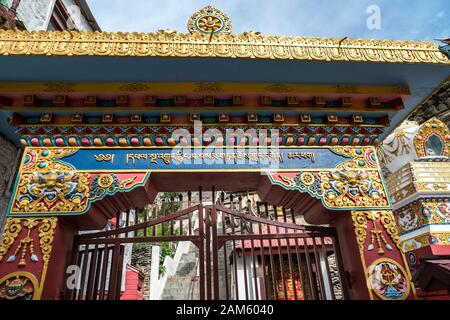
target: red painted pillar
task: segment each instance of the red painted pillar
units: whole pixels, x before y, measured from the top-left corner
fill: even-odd
[[[33,217],[28,218],[8,218],[0,247],[0,299],[12,300],[15,299],[41,299],[42,293],[48,272],[48,268],[51,257],[58,221],[57,217],[47,217],[43,218]]]
[[[0,247],[0,299],[12,300],[17,299],[31,299],[35,300],[44,299],[52,300],[60,299],[62,291],[66,290],[65,285],[66,268],[71,254],[73,237],[75,233],[75,229],[61,218],[51,217],[31,217],[27,218],[8,218]]]
[[[415,299],[416,295],[415,289],[405,255],[401,249],[398,233],[392,211],[388,210],[378,210],[374,211],[353,211],[349,214],[337,215],[331,224],[337,228],[345,269],[349,276],[350,298],[364,300],[400,300]]]
[[[331,225],[337,229],[338,236],[341,254],[344,266],[345,273],[345,277],[344,281],[347,281],[349,288],[350,300],[369,300],[370,298],[366,283],[365,271],[362,265],[358,245],[356,240],[352,218],[350,212],[343,212],[339,214],[336,214],[336,218],[332,220]]]
[[[77,230],[70,224],[65,221],[64,218],[60,218],[55,232],[52,251],[48,267],[47,278],[45,279],[45,283],[41,299],[46,300],[53,300],[62,299],[61,294],[68,292],[68,289],[66,283],[66,269],[69,264],[72,257],[73,241],[74,236],[78,230]]]

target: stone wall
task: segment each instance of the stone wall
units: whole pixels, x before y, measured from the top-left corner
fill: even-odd
[[[5,221],[5,217],[11,194],[12,179],[14,179],[14,177],[19,158],[18,155],[18,149],[4,138],[0,134],[0,232],[2,232]]]
[[[409,120],[416,121],[421,124],[433,117],[437,118],[443,122],[450,127],[450,82],[447,82],[442,88],[427,101],[415,112],[409,117]]]
[[[150,289],[149,282],[150,284],[151,264],[151,260],[152,244],[145,243],[143,244],[137,244],[133,246],[131,261],[132,265],[141,267],[145,275],[144,284],[144,300],[150,300]]]

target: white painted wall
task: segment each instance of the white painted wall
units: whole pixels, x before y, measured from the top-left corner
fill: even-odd
[[[18,8],[17,13],[18,19],[22,21],[28,30],[34,30],[43,31],[47,30],[52,11],[56,0],[22,0]],[[9,7],[13,0],[6,0]]]
[[[326,300],[332,300],[332,294],[331,289],[332,291],[332,285],[329,280],[330,280],[331,276],[327,267],[327,255],[322,252],[319,254],[319,258],[322,276],[323,279],[325,292]]]
[[[159,278],[159,270],[160,248],[159,246],[152,246],[151,280],[150,278],[150,300],[160,300],[166,284],[168,277],[175,275],[177,269],[182,256],[184,253],[188,253],[191,245],[191,241],[187,241],[183,242],[179,242],[174,256],[173,258],[166,256],[163,265],[166,269],[166,272]]]
[[[80,31],[93,31],[91,27],[84,16],[82,14],[79,7],[77,6],[73,0],[62,0],[63,3],[66,7],[72,20],[75,25],[74,28]]]
[[[18,19],[21,20],[29,31],[44,31],[48,30],[49,23],[55,4],[56,0],[22,0],[17,11]],[[75,28],[81,31],[92,31],[91,27],[73,0],[62,0],[74,22]],[[10,6],[13,0],[4,0],[7,5]]]
[[[151,266],[150,279],[150,300],[160,300],[166,284],[167,280],[169,276],[175,275],[179,264],[183,254],[188,253],[190,249],[193,244],[189,241],[178,242],[177,248],[175,254],[173,258],[166,256],[163,265],[166,269],[166,271],[160,278],[159,274],[160,246],[152,246]],[[193,213],[193,219],[191,220],[195,221],[193,227],[194,232],[199,227],[198,222],[198,211]]]
[[[246,266],[244,270],[244,261],[243,256],[237,257],[237,276],[238,296],[236,300],[256,300],[256,288],[254,279],[253,260],[252,256],[245,256],[245,264]],[[260,297],[264,294],[262,290],[263,288],[263,280],[259,277],[257,279],[258,292],[258,297]],[[232,276],[232,292],[233,296],[236,294],[235,287],[236,282],[234,280],[234,272],[231,272]],[[257,270],[260,268],[257,261],[255,261],[256,271],[257,269],[256,275],[262,274],[262,272]],[[246,281],[247,279],[247,285],[248,299],[246,295],[245,285]],[[232,264],[230,268],[233,268]]]

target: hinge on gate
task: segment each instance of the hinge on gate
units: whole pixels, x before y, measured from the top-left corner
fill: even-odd
[[[69,290],[61,290],[60,293],[60,299],[63,300],[69,300]]]
[[[351,276],[350,272],[346,271],[345,270],[344,276],[345,274],[345,280],[347,284],[347,287],[348,289],[352,289],[352,285]]]

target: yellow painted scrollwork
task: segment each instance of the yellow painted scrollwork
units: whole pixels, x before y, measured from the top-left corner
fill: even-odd
[[[432,235],[439,240],[436,242],[440,245],[450,245],[450,233],[446,232],[442,233],[439,233]]]
[[[52,250],[53,242],[58,221],[57,217],[49,217],[47,218],[37,217],[31,218],[8,218],[6,227],[3,235],[3,239],[0,245],[0,263],[5,255],[9,254],[6,263],[17,263],[18,268],[26,266],[28,261],[35,263],[41,263],[39,270],[35,275],[28,272],[20,271],[4,276],[0,281],[0,287],[6,283],[8,285],[8,279],[16,279],[16,282],[21,277],[25,276],[27,279],[31,279],[33,283],[33,299],[37,300],[41,298],[42,291],[44,286],[49,262]],[[23,229],[28,229],[28,232],[23,232],[21,238],[17,239]],[[18,242],[14,251],[9,252],[16,241]],[[40,240],[36,249],[34,249],[35,241]],[[3,288],[0,295],[4,294]],[[17,257],[21,258],[18,261]],[[37,278],[41,279],[38,282]]]
[[[360,251],[364,250],[364,246],[366,238],[367,228],[367,221],[365,212],[361,211],[353,211],[352,214],[352,218],[355,229],[355,232],[357,241]]]
[[[7,253],[9,249],[13,244],[15,240],[18,236],[22,229],[21,222],[19,219],[8,218],[7,221],[5,229],[2,237],[2,241],[0,245],[0,262],[1,262],[3,258]]]
[[[447,157],[450,155],[450,130],[443,122],[436,118],[432,118],[420,126],[419,130],[415,136],[414,141],[414,146],[416,150],[418,157],[438,156]],[[430,140],[434,137],[435,141]]]
[[[400,129],[393,136],[389,142],[385,142],[378,148],[377,153],[380,160],[380,163],[384,166],[389,164],[393,161],[398,157],[410,154],[412,151],[410,146],[407,141],[410,140],[413,134],[404,129]]]
[[[392,211],[388,210],[377,210],[375,211],[352,211],[352,217],[356,239],[359,249],[361,261],[367,281],[369,291],[369,295],[372,300],[376,297],[385,300],[403,300],[409,297],[411,290],[415,295],[415,290],[407,264],[405,256],[401,247],[399,238]],[[396,260],[385,256],[390,252],[395,252],[397,249],[402,259]],[[371,252],[378,247],[378,256],[384,256],[376,260]],[[396,246],[391,245],[390,239],[385,235],[387,233]]]
[[[393,215],[392,211],[387,210],[385,211],[381,211],[380,217],[380,221],[393,241],[396,245],[399,250],[402,250],[400,239],[397,226]]]
[[[22,228],[28,229],[27,233],[23,235],[15,251],[16,252],[11,252],[9,262],[16,261],[16,256],[21,252],[21,258],[19,262],[19,266],[25,266],[26,264],[25,257],[30,250],[30,256],[33,262],[39,261],[36,254],[36,250],[33,249],[34,240],[31,233],[38,226],[39,247],[42,254],[42,259],[46,264],[49,260],[55,231],[57,224],[57,217],[43,218],[8,218],[7,224],[3,235],[3,239],[0,248],[0,261],[2,260],[16,240],[21,232]]]
[[[336,147],[329,147],[334,153],[348,157],[351,157],[351,160],[345,162],[339,165],[338,165],[337,169],[343,169],[347,170],[356,169],[375,169],[379,168],[378,162],[376,156],[376,152],[374,147],[357,147],[340,146]]]
[[[54,237],[54,231],[56,227],[57,223],[57,217],[53,217],[49,218],[42,219],[42,223],[39,227],[39,231],[40,247],[42,254],[42,258],[45,263],[48,263],[52,249],[52,245]]]
[[[68,156],[77,152],[80,148],[26,148],[24,156],[20,170],[22,172],[47,172],[52,171],[65,172],[74,170],[74,168],[60,160],[62,158]]]

